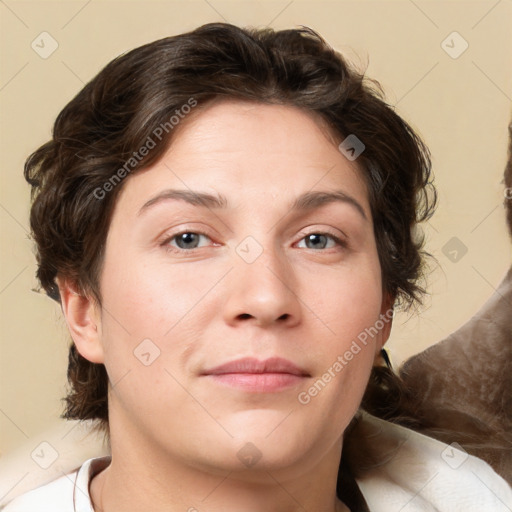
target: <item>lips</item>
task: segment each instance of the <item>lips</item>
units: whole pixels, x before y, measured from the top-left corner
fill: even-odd
[[[278,373],[295,375],[300,376],[309,376],[309,374],[290,361],[279,357],[273,357],[262,361],[255,358],[243,358],[229,362],[205,371],[203,374],[208,375],[239,374],[253,374]]]
[[[209,377],[218,383],[227,386],[234,387],[251,392],[273,392],[278,391],[301,384],[305,378],[310,377],[310,374],[290,361],[279,357],[275,357],[264,360],[259,360],[255,358],[244,358],[228,362],[204,371],[201,375]]]

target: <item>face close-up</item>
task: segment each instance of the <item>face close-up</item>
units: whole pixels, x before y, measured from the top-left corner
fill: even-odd
[[[354,339],[377,322],[386,309],[369,201],[361,170],[338,150],[336,140],[319,120],[295,107],[231,101],[211,103],[181,126],[164,157],[153,166],[128,177],[117,201],[108,234],[100,281],[101,307],[90,313],[94,327],[86,337],[74,340],[83,356],[106,365],[110,383],[109,414],[112,447],[131,447],[122,451],[127,459],[151,459],[153,467],[168,466],[171,461],[211,472],[236,471],[235,478],[257,478],[258,469],[291,476],[320,465],[336,475],[343,432],[357,410],[376,354],[387,337],[386,328],[355,348]],[[339,358],[349,350],[353,357]],[[207,194],[200,200],[194,194]]]
[[[10,62],[4,86],[12,126],[6,148],[9,188],[0,203],[10,239],[9,263],[0,273],[7,323],[4,361],[23,361],[22,365],[6,364],[0,375],[12,396],[2,399],[0,458],[0,510],[71,512],[298,512],[498,511],[512,501],[510,389],[512,270],[503,250],[511,247],[498,236],[499,207],[506,206],[511,231],[512,144],[505,173],[505,191],[496,187],[503,174],[502,130],[493,113],[507,110],[489,107],[491,82],[506,90],[501,62],[476,62],[478,55],[503,55],[484,45],[506,44],[494,35],[467,42],[463,33],[440,34],[436,45],[429,39],[397,53],[381,20],[400,20],[391,29],[405,38],[425,32],[419,22],[444,24],[440,13],[402,12],[396,1],[369,11],[349,1],[312,10],[257,2],[222,14],[206,2],[203,17],[194,3],[181,2],[178,17],[168,1],[147,9],[138,1],[121,13],[101,5],[80,9],[69,21],[74,27],[23,42],[47,63]],[[491,18],[508,19],[499,1],[490,13],[461,8],[469,27],[491,26]],[[485,120],[487,154],[468,159],[467,145],[483,137],[473,129]],[[90,29],[94,35],[86,52],[64,36]],[[27,97],[35,71],[44,87]],[[12,7],[14,27],[28,13]],[[432,96],[451,108],[432,112]],[[461,128],[446,145],[446,133],[454,124]],[[143,31],[133,29],[142,20],[151,20]],[[38,322],[24,320],[32,307]]]

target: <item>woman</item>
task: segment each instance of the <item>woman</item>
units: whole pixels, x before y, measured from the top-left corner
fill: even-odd
[[[189,33],[150,43],[114,60],[65,107],[56,122],[52,139],[28,159],[25,174],[35,193],[30,220],[38,252],[38,278],[46,292],[60,301],[72,338],[68,374],[71,386],[65,418],[96,419],[110,438],[112,457],[88,460],[78,470],[15,500],[5,510],[13,512],[33,504],[54,511],[174,510],[326,511],[405,510],[426,510],[419,489],[382,485],[381,466],[392,459],[398,473],[416,483],[427,466],[422,459],[403,463],[399,451],[413,433],[358,414],[360,403],[391,327],[394,305],[410,306],[421,297],[422,243],[412,235],[415,224],[430,217],[435,200],[427,150],[415,133],[383,100],[376,86],[356,72],[312,30],[244,30],[227,24],[210,24]],[[466,510],[493,510],[511,496],[507,485],[484,463],[472,457],[456,470],[446,465],[429,506],[438,508],[437,495],[448,510],[463,502]],[[470,479],[475,471],[487,483],[478,490]],[[440,464],[446,445],[434,444]],[[455,460],[467,455],[452,447]]]

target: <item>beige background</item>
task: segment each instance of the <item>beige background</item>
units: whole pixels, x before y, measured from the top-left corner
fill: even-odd
[[[0,81],[1,130],[0,137],[1,163],[0,216],[1,230],[0,315],[0,454],[35,440],[39,432],[55,423],[61,409],[60,398],[64,395],[68,336],[57,305],[44,296],[30,290],[36,286],[34,259],[28,234],[29,189],[21,174],[25,157],[49,137],[52,123],[59,111],[99,69],[121,52],[152,40],[188,30],[205,23],[224,20],[236,24],[284,28],[306,25],[318,30],[333,45],[364,67],[368,63],[368,75],[380,80],[392,105],[423,135],[432,152],[440,200],[438,212],[425,229],[429,249],[439,261],[428,282],[431,294],[419,316],[398,315],[389,345],[395,364],[443,338],[467,320],[493,292],[511,263],[511,247],[504,222],[502,174],[506,158],[507,126],[512,109],[512,1],[312,1],[225,1],[219,0],[175,1],[80,1],[30,2],[7,0],[0,2],[2,59]],[[44,30],[58,42],[58,49],[45,60],[30,47]],[[455,60],[444,50],[441,43],[455,30],[470,46]],[[467,247],[467,252],[458,262],[451,262],[442,249],[453,236]],[[454,35],[446,40],[452,53],[462,49],[463,40]]]

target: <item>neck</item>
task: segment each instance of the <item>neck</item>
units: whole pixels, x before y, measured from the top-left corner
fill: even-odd
[[[170,484],[162,488],[161,476],[157,485],[148,485],[148,481],[142,482],[130,472],[127,479],[127,472],[116,472],[116,465],[111,465],[92,480],[90,491],[95,512],[110,512],[114,510],[122,510],[126,512],[146,512],[150,502],[152,512],[203,512],[238,512],[242,510],[249,512],[302,512],[306,511],[325,512],[350,512],[346,506],[336,498],[334,493],[322,495],[317,494],[318,489],[304,488],[289,482],[281,483],[269,472],[267,482],[261,482],[256,486],[235,480],[231,475],[208,479],[203,475],[194,479],[194,487],[184,486],[181,480],[174,485]],[[188,477],[185,482],[191,483]],[[209,480],[209,485],[205,484]]]
[[[117,510],[128,512],[147,512],[149,503],[152,512],[240,512],[300,512],[308,511],[323,512],[345,512],[349,510],[336,498],[336,481],[341,449],[341,440],[318,464],[308,467],[304,461],[297,462],[296,467],[251,469],[243,471],[226,468],[218,470],[192,466],[189,462],[179,460],[136,440],[112,436],[112,463],[91,481],[90,492],[95,512],[111,512]]]

